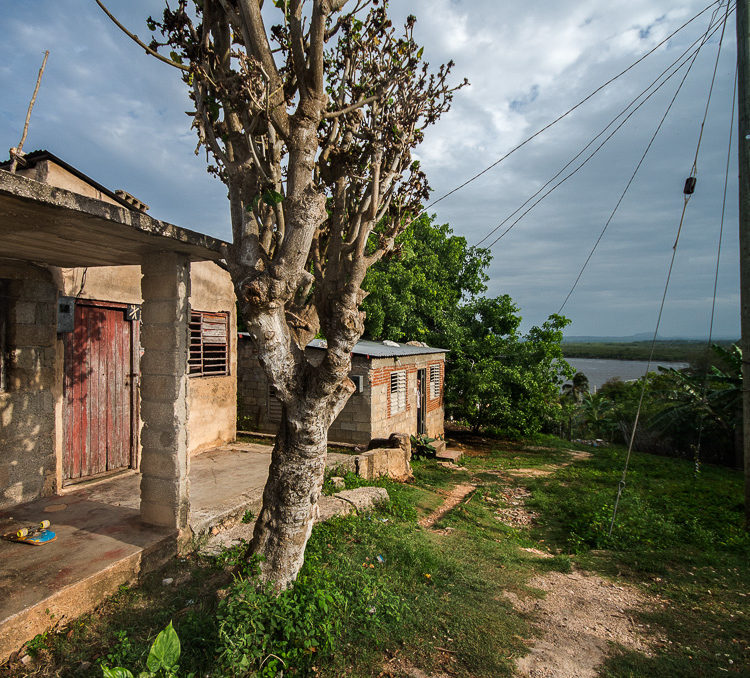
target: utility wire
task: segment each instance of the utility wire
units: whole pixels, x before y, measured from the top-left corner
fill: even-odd
[[[622,116],[656,85],[654,91],[649,93],[644,100],[639,103],[615,129],[576,170],[568,175],[548,192],[543,195],[542,199],[546,197],[579,170],[603,147],[637,110],[641,107],[687,63],[692,56],[691,50],[697,43],[701,42],[701,46],[718,28],[709,24],[707,31],[686,48],[681,55],[668,66],[597,134],[550,179],[517,208],[495,227],[490,230],[475,246],[480,246],[550,185],[584,153],[598,139]],[[491,247],[506,234],[541,201],[541,199],[532,205],[531,209],[527,210],[488,247]],[[673,67],[675,71],[670,74],[660,84],[659,82]],[[684,62],[680,63],[687,56]]]
[[[718,282],[724,225],[727,191],[734,126],[735,102],[737,90],[737,68],[735,68],[734,87],[733,87],[729,137],[725,174],[722,205],[713,288],[713,293],[708,336],[706,347],[706,361],[701,393],[701,402],[705,404],[708,378],[710,347],[711,349],[718,286]],[[695,456],[695,474],[698,475],[700,471],[700,456],[705,419],[701,418],[698,435]]]
[[[570,290],[563,301],[557,313],[560,314],[576,288],[581,278],[626,195],[664,123],[686,79],[696,60],[701,48],[705,45],[710,36],[708,34],[694,54],[692,60],[666,110],[651,138],[645,150],[611,213],[582,266]],[[717,63],[721,50],[726,24],[729,14],[729,3],[727,3],[727,12],[721,24],[722,30],[717,53]],[[708,107],[706,107],[697,145],[697,149],[699,152]],[[697,172],[697,161],[698,153],[696,152],[690,176],[694,176]],[[716,74],[716,67],[713,74],[711,87],[708,98],[709,103]]]
[[[651,348],[649,358],[642,382],[638,406],[635,419],[632,428],[622,476],[619,482],[608,535],[611,536],[615,522],[621,496],[626,484],[626,479],[633,446],[642,408],[647,382],[647,376],[652,363],[659,329],[671,278],[686,211],[687,206],[690,200],[691,194],[686,192],[684,196],[682,211],[674,243],[666,280],[653,337],[651,343]],[[717,69],[715,65],[710,86],[703,118],[701,123],[695,156],[690,176],[695,177],[697,170],[697,161],[702,139],[703,131],[707,117],[711,97],[715,81]],[[729,3],[727,3],[727,10],[723,22],[722,33],[717,52],[716,65],[718,65],[724,34],[729,13]]]
[[[568,110],[511,149],[496,161],[464,182],[428,204],[410,223],[411,223],[424,214],[432,207],[460,190],[497,166],[511,155],[581,106],[610,84],[631,70],[666,43],[678,33],[717,4],[721,4],[724,0],[715,0],[687,21],[666,37],[654,47],[639,58],[629,66],[608,80]]]
[[[526,216],[540,203],[564,183],[571,178],[585,166],[611,139],[627,122],[636,112],[692,59],[694,59],[703,43],[692,53],[669,75],[632,110],[627,115],[601,143],[573,170],[555,184],[525,210],[503,231],[486,247],[490,250],[500,240],[504,237]],[[508,221],[511,215],[492,231],[496,232],[498,228]],[[701,38],[705,42],[706,34]],[[551,181],[544,185],[549,186]],[[578,154],[574,160],[581,156]],[[539,195],[540,190],[534,195]],[[526,201],[525,206],[530,201]],[[714,31],[719,29],[715,27]],[[521,208],[513,213],[518,212]],[[573,161],[566,166],[570,165]]]

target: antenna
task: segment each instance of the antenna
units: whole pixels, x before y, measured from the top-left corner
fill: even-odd
[[[40,69],[38,75],[35,88],[27,112],[25,122],[21,139],[17,147],[11,148],[9,152],[11,157],[10,173],[15,173],[19,159],[23,165],[23,153],[22,149],[26,139],[31,115],[36,99],[49,54],[47,49],[44,54],[44,58]]]

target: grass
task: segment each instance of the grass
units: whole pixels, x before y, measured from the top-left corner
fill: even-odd
[[[53,633],[38,637],[26,647],[33,662],[0,667],[0,676],[101,676],[100,663],[128,666],[138,675],[155,635],[172,620],[182,642],[181,675],[220,676],[274,676],[285,662],[285,676],[405,676],[412,665],[426,672],[468,677],[512,676],[515,659],[527,652],[536,632],[530,618],[514,609],[506,595],[540,596],[528,582],[537,574],[585,569],[640,588],[658,601],[636,621],[650,625],[655,641],[651,658],[616,646],[601,671],[605,677],[749,675],[750,639],[746,585],[750,571],[750,542],[741,527],[741,477],[735,472],[707,465],[695,480],[690,463],[635,453],[613,537],[607,535],[611,505],[622,464],[622,449],[584,448],[593,456],[573,459],[567,450],[578,448],[549,437],[513,444],[485,439],[477,452],[464,456],[465,471],[447,469],[430,460],[414,462],[414,482],[403,486],[381,479],[392,500],[372,514],[337,519],[314,528],[299,581],[280,597],[259,588],[238,549],[214,559],[194,557],[175,561],[134,588],[124,588],[94,612]],[[534,527],[512,527],[496,519],[498,507],[506,506],[508,485],[519,484],[532,491],[526,504],[540,515]],[[419,528],[418,518],[436,509],[453,486],[471,481],[478,488],[439,520],[433,531]],[[552,475],[514,478],[504,472],[524,468],[553,470]],[[350,473],[345,476],[347,488],[368,484]],[[551,550],[553,558],[541,559],[524,548]],[[175,585],[163,587],[162,578],[174,577]]]

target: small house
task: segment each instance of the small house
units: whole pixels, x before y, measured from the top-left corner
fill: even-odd
[[[444,434],[444,383],[446,350],[415,343],[378,342],[363,340],[357,343],[352,353],[352,368],[350,376],[355,386],[355,391],[329,430],[329,441],[366,445],[375,439],[388,438],[392,433],[425,434],[434,438]],[[238,344],[238,411],[241,428],[266,433],[276,433],[281,415],[281,407],[270,386],[260,365],[252,340],[248,334],[240,333]],[[325,347],[324,340],[316,339],[311,341],[306,350],[309,360],[313,362],[322,360]]]
[[[189,455],[234,440],[236,431],[236,315],[233,285],[221,261],[223,242],[153,219],[145,213],[149,207],[124,191],[111,191],[46,150],[27,154],[15,175],[0,170],[0,411],[0,509],[61,492],[70,485],[131,470],[142,471],[142,515],[148,523],[185,527]]]

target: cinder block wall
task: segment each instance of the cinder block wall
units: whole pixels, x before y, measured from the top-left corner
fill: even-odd
[[[271,416],[277,412],[268,402],[268,382],[258,360],[251,338],[241,337],[238,343],[238,422],[240,429],[276,434],[279,420]],[[366,445],[372,439],[371,426],[371,390],[369,363],[364,357],[354,356],[351,374],[363,376],[363,391],[354,393],[329,429],[328,438],[330,442],[343,442]],[[322,360],[324,352],[316,349],[308,349],[308,356],[313,363]]]
[[[56,405],[62,394],[62,353],[57,351],[56,318],[57,286],[52,274],[46,269],[28,264],[0,260],[0,279],[5,280],[9,298],[0,299],[9,315],[6,389],[0,389],[0,509],[39,497],[54,494],[56,487],[56,451],[58,444],[56,436]]]
[[[393,358],[367,359],[363,356],[353,356],[351,375],[363,375],[363,393],[354,393],[330,428],[328,437],[330,442],[346,442],[365,445],[375,438],[387,438],[393,433],[417,434],[416,406],[417,369],[425,369],[427,378],[426,428],[428,436],[437,437],[444,434],[444,416],[443,391],[445,360],[444,354],[428,354],[400,358],[397,364]],[[238,407],[239,429],[276,434],[279,419],[272,418],[273,408],[268,405],[268,383],[259,362],[251,339],[244,337],[238,341]],[[398,413],[391,413],[390,386],[390,374],[405,369],[407,378],[406,410]],[[432,399],[429,389],[429,371],[431,364],[440,366],[440,395]],[[311,360],[322,360],[323,350],[307,349]]]

